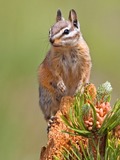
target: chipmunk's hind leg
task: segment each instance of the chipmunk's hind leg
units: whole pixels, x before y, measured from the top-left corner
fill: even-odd
[[[52,96],[50,92],[46,89],[41,86],[39,86],[39,101],[40,107],[43,113],[46,120],[47,121],[51,118],[51,114],[52,104]]]

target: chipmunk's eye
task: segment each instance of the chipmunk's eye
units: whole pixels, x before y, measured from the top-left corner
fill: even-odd
[[[65,29],[63,33],[64,34],[69,34],[69,29]]]

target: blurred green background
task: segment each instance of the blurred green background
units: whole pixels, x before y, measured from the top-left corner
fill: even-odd
[[[37,71],[38,66],[43,59],[50,46],[48,40],[48,32],[51,25],[55,22],[56,12],[59,7],[62,11],[64,16],[67,19],[69,10],[73,8],[77,11],[81,26],[81,30],[90,48],[93,65],[91,77],[91,81],[97,85],[109,80],[114,88],[113,93],[113,102],[120,97],[120,46],[120,0],[105,0],[98,1],[94,0],[88,1],[79,0],[71,1],[67,0],[63,1],[58,1],[54,0],[50,1],[44,0],[45,1],[37,0],[1,0],[0,3],[0,160],[38,160],[41,147],[46,144],[47,139],[46,130],[46,124],[44,120],[38,104],[38,94]]]

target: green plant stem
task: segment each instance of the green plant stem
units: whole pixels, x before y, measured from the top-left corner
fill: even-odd
[[[100,160],[98,159],[103,160],[104,160],[105,154],[106,141],[107,135],[105,135],[101,137],[95,133],[93,133],[93,137],[89,138],[88,141],[89,150],[90,154],[92,154],[94,156],[94,160]]]

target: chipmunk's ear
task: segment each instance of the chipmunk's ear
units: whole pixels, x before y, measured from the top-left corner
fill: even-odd
[[[56,22],[63,20],[65,19],[62,17],[62,13],[60,9],[58,9],[56,18]]]
[[[77,28],[79,28],[79,23],[77,17],[76,11],[73,9],[71,11],[70,9],[69,16],[69,21],[73,23],[73,25]]]

